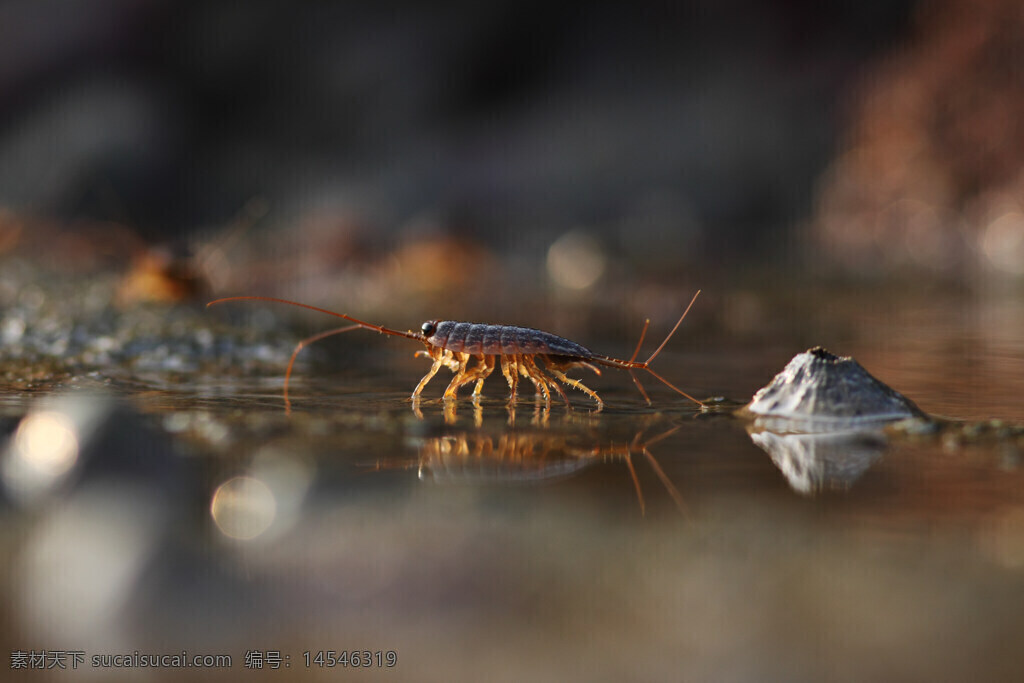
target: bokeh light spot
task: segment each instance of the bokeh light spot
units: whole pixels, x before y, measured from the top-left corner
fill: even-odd
[[[272,491],[262,480],[246,476],[239,476],[222,483],[213,495],[210,509],[211,515],[221,532],[228,537],[239,540],[251,540],[264,533],[275,520],[277,509],[277,503]]]
[[[599,243],[588,233],[581,231],[572,231],[562,236],[549,247],[547,258],[547,267],[550,278],[558,285],[568,289],[583,290],[592,286],[604,273],[607,263],[607,259]]]

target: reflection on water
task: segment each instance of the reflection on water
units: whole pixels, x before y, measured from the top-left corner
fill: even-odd
[[[70,417],[64,413],[51,410],[43,410],[26,416],[20,423],[4,463],[4,478],[9,488],[30,496],[35,491],[48,488],[73,467],[79,452],[77,429]]]
[[[569,476],[592,464],[620,461],[625,463],[633,483],[642,513],[646,512],[645,498],[633,461],[633,454],[642,454],[665,487],[680,511],[686,512],[684,499],[648,448],[679,430],[676,426],[651,439],[644,439],[642,431],[629,442],[587,443],[577,435],[573,436],[540,432],[509,432],[496,437],[488,434],[460,432],[422,440],[416,465],[420,479],[437,482],[522,484],[548,481]]]
[[[109,399],[93,396],[88,399],[72,396],[46,400],[22,418],[0,461],[0,474],[8,492],[12,497],[23,502],[30,502],[57,488],[78,462],[82,442],[88,440],[101,421],[105,419],[110,408]]]
[[[503,671],[488,643],[536,655],[510,669],[509,678],[602,679],[610,669],[629,671],[639,655],[647,679],[708,678],[708,670],[736,680],[824,680],[841,667],[862,680],[964,678],[979,672],[1010,681],[1021,669],[1005,634],[1024,630],[1017,604],[1024,598],[1024,479],[983,449],[943,455],[940,436],[907,444],[892,436],[893,457],[879,458],[873,436],[815,435],[750,430],[755,442],[795,472],[794,489],[841,488],[840,495],[797,498],[737,419],[668,406],[662,414],[635,403],[628,412],[553,411],[547,424],[508,426],[504,401],[483,401],[480,427],[466,414],[450,425],[441,403],[424,402],[424,420],[411,418],[404,395],[309,400],[288,419],[269,388],[244,403],[160,397],[160,406],[188,406],[190,418],[170,421],[163,410],[152,421],[165,431],[142,431],[119,443],[81,437],[74,473],[107,460],[110,468],[83,471],[59,502],[8,520],[21,531],[3,537],[12,568],[6,579],[11,649],[64,647],[94,654],[140,651],[223,651],[234,655],[233,676],[243,678],[245,650],[278,647],[301,673],[302,651],[345,643],[398,652],[397,676],[420,681],[425,670],[446,672],[437,679],[474,680],[483,672]],[[658,479],[680,508],[685,488],[687,516],[657,513],[649,482]],[[175,486],[164,466],[179,467],[186,460],[198,465]],[[185,458],[156,448],[169,438],[188,445]],[[453,642],[466,644],[466,660],[437,655]],[[794,662],[793,638],[817,644]],[[140,417],[128,413],[107,424],[139,425]],[[893,652],[883,665],[873,666],[875,652]]]
[[[55,640],[68,640],[70,648],[110,647],[130,641],[130,626],[122,622],[122,611],[136,593],[137,583],[151,558],[162,549],[166,509],[162,501],[145,488],[123,482],[113,483],[108,481],[95,483],[82,488],[47,515],[45,524],[38,525],[16,558],[14,581],[17,588],[16,614],[31,628]]]
[[[145,375],[135,371],[113,388],[132,402],[125,410],[92,412],[101,402],[37,402],[27,393],[7,395],[1,473],[8,502],[0,548],[7,561],[0,592],[7,649],[84,648],[90,655],[139,649],[225,651],[235,655],[234,678],[244,678],[243,652],[254,647],[280,648],[300,670],[302,650],[352,645],[399,652],[394,676],[408,680],[550,679],[601,680],[612,670],[645,680],[1020,680],[1024,670],[1014,635],[1024,629],[1024,477],[1024,433],[1018,431],[1021,356],[1005,318],[993,319],[1007,363],[977,362],[942,330],[847,306],[841,313],[862,346],[843,347],[928,410],[940,398],[954,417],[998,409],[1005,424],[947,426],[928,434],[891,428],[817,433],[700,412],[664,391],[648,407],[619,376],[594,386],[608,402],[600,415],[582,400],[549,408],[526,397],[511,405],[499,393],[477,400],[408,402],[409,353],[375,349],[365,367],[305,373],[293,386],[297,400],[291,417],[281,407],[281,376]],[[806,343],[665,353],[663,374],[744,401]],[[965,376],[976,371],[993,386],[969,395]],[[464,645],[457,660],[447,655],[454,641]]]
[[[252,459],[246,474],[231,476],[215,488],[210,503],[210,514],[216,526],[224,536],[237,541],[249,541],[265,535],[275,536],[286,531],[298,521],[302,506],[314,476],[313,468],[300,458],[289,458],[272,450],[263,450]]]
[[[211,516],[224,535],[239,540],[249,540],[258,536],[268,529],[275,519],[277,508],[277,501],[272,491],[262,480],[251,477],[239,476],[230,479],[218,486],[213,496],[210,507]]]
[[[553,415],[559,420],[580,423],[586,422],[595,423],[597,415],[602,412],[602,407],[596,407],[592,404],[584,405],[567,401],[563,404],[544,399],[542,395],[535,395],[533,399],[521,398],[509,399],[505,402],[504,409],[508,428],[516,428],[517,420],[521,423],[525,419],[531,427],[546,427],[551,424]],[[446,425],[455,425],[459,422],[460,403],[463,411],[470,411],[472,423],[477,429],[483,425],[485,413],[484,401],[478,395],[462,401],[447,399],[433,400],[413,399],[409,402],[414,416],[421,421],[430,417],[434,406],[439,406],[441,415]],[[492,402],[487,410],[495,410]]]
[[[767,430],[756,421],[747,426],[751,440],[768,453],[775,465],[782,471],[792,488],[799,493],[808,494],[823,490],[848,489],[883,453],[888,442],[882,430],[858,428],[816,433],[799,432],[781,433]]]

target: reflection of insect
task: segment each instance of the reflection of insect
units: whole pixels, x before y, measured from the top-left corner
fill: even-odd
[[[629,471],[642,513],[646,511],[645,499],[633,461],[633,455],[639,452],[644,456],[671,496],[680,512],[687,513],[687,507],[681,495],[648,448],[677,432],[680,427],[675,427],[645,442],[641,432],[630,443],[595,444],[591,446],[575,445],[576,439],[557,434],[521,432],[506,432],[497,437],[485,434],[460,432],[443,436],[427,438],[420,444],[420,456],[414,464],[420,479],[435,482],[529,484],[570,476],[591,465],[612,460],[623,460]]]
[[[414,390],[412,398],[417,399],[426,385],[442,366],[449,368],[455,375],[444,393],[444,399],[455,399],[460,386],[476,382],[473,396],[480,396],[484,382],[499,364],[510,389],[510,399],[515,400],[520,375],[534,383],[536,392],[549,404],[552,388],[569,404],[568,398],[558,382],[574,387],[594,399],[599,409],[603,408],[603,400],[592,390],[564,373],[568,370],[577,367],[589,368],[599,375],[599,366],[627,369],[646,400],[651,402],[635,374],[634,369],[643,369],[675,391],[702,406],[701,402],[676,387],[649,367],[679,326],[699,294],[699,289],[680,318],[662,343],[645,362],[635,361],[645,336],[649,320],[645,324],[635,351],[628,361],[595,353],[575,342],[544,331],[514,326],[431,320],[422,324],[420,332],[394,330],[362,321],[347,315],[292,301],[270,297],[254,296],[227,297],[210,302],[207,306],[229,301],[254,300],[277,302],[302,307],[348,320],[356,324],[326,331],[299,342],[289,362],[285,377],[285,400],[288,405],[287,385],[297,353],[306,345],[329,336],[361,327],[381,333],[408,338],[424,343],[426,350],[416,353],[433,359],[433,365]],[[475,357],[478,362],[471,368],[467,367],[470,359]]]

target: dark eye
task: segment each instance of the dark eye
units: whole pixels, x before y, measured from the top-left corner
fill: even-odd
[[[421,329],[422,333],[427,337],[432,336],[436,329],[436,322],[433,321],[423,322]]]

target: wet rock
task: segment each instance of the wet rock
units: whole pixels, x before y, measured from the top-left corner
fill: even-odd
[[[905,425],[930,423],[926,415],[914,403],[872,376],[852,358],[835,356],[823,348],[816,347],[795,356],[770,384],[759,390],[740,413],[756,418],[746,428],[753,442],[767,452],[789,481],[793,489],[802,493],[812,493],[825,489],[847,489],[884,453],[888,440],[882,428],[893,420]]]
[[[911,401],[872,376],[852,358],[836,356],[821,347],[816,347],[795,356],[785,368],[769,384],[758,391],[741,412],[757,417],[766,417],[810,423],[817,429],[829,423],[837,425],[850,425],[868,422],[881,422],[911,418],[926,418],[925,414]]]

